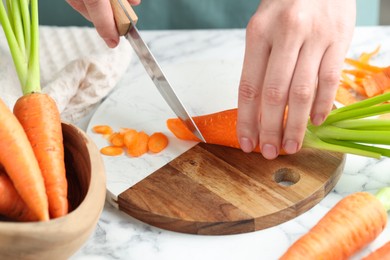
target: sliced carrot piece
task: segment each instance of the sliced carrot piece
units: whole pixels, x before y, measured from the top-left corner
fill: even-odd
[[[117,156],[123,154],[123,152],[124,152],[122,147],[114,146],[107,146],[102,148],[101,147],[100,152],[103,154],[109,156]]]
[[[156,132],[151,135],[148,142],[148,150],[153,153],[158,153],[165,149],[166,148],[168,144],[168,140],[167,136],[160,132]]]
[[[109,140],[113,146],[123,147],[124,145],[124,135],[118,132],[113,133],[110,137]]]
[[[136,140],[138,132],[137,131],[133,129],[128,129],[124,134],[123,140],[124,144],[127,148],[133,145],[133,144]]]
[[[97,125],[92,128],[92,130],[96,133],[106,135],[112,134],[113,133],[113,129],[110,126],[106,125]]]
[[[148,152],[148,143],[149,137],[145,132],[141,131],[136,134],[135,140],[133,140],[127,148],[128,148],[128,154],[134,157],[138,157]]]

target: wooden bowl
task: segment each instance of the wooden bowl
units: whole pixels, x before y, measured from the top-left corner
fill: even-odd
[[[65,153],[66,168],[69,190],[68,196],[71,208],[69,213],[65,216],[45,222],[20,222],[0,221],[0,259],[67,259],[77,251],[87,240],[95,228],[103,208],[105,200],[106,188],[106,182],[103,162],[100,154],[96,146],[88,136],[81,130],[70,124],[62,123],[63,130]]]

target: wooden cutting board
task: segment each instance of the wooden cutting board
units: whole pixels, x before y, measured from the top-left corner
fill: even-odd
[[[275,160],[266,160],[261,155],[254,153],[248,154],[236,149],[201,143],[192,148],[119,195],[118,200],[119,209],[140,220],[154,226],[169,230],[187,233],[216,235],[221,234],[235,234],[259,230],[277,225],[298,216],[314,206],[330,192],[338,181],[344,167],[345,155],[338,153],[308,149],[301,150],[298,154],[279,157]]]

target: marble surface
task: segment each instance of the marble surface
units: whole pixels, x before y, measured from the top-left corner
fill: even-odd
[[[373,192],[382,187],[390,185],[390,159],[385,158],[378,160],[351,155],[347,155],[345,169],[334,190],[316,206],[300,216],[277,226],[263,230],[244,234],[220,236],[207,236],[183,234],[159,229],[141,222],[116,209],[111,203],[107,202],[95,231],[86,243],[71,259],[231,259],[277,259],[293,242],[310,228],[336,203],[345,195],[362,190]],[[182,86],[176,90],[192,115],[201,114],[211,109],[222,108],[234,105],[244,48],[245,30],[217,30],[201,31],[147,31],[141,32],[174,86]],[[154,91],[137,59],[132,59],[130,66],[113,93],[94,112],[79,122],[79,126],[87,131],[100,147],[103,143],[89,130],[94,124],[106,120],[119,127],[125,127],[124,123],[131,119],[139,125],[153,131],[162,125],[161,117],[172,113],[163,101],[158,100],[158,95],[152,95],[151,106],[147,112],[141,104],[145,99],[141,93],[150,94]],[[383,47],[373,62],[378,65],[388,65],[390,61],[390,27],[357,28],[348,56],[355,57],[362,52],[372,50],[379,44]],[[164,158],[157,156],[149,161],[137,162],[136,167],[145,174],[132,179],[128,176],[118,181],[108,182],[108,188],[114,197],[125,187],[140,180],[153,168],[161,164],[194,145],[193,142],[178,146],[173,143]],[[387,241],[390,234],[390,226],[373,242],[352,259],[358,259]],[[106,168],[109,181],[109,174],[124,166],[116,161],[111,162],[105,157]],[[138,115],[145,112],[147,118],[156,112],[153,124],[142,121]],[[226,90],[224,94],[227,98],[216,97],[215,93],[224,86]],[[202,94],[205,87],[210,89],[209,94]],[[198,72],[191,75],[185,73],[192,70]],[[204,83],[199,85],[198,89],[193,86],[198,82]],[[145,86],[144,91],[138,91],[140,86]],[[191,83],[184,85],[184,79]]]

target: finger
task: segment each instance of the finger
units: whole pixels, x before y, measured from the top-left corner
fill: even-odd
[[[320,125],[324,121],[331,110],[333,106],[334,101],[339,83],[341,70],[342,70],[344,60],[347,49],[347,44],[344,45],[339,43],[336,43],[329,46],[326,51],[323,57],[322,61],[320,65],[318,83],[318,87],[311,114],[311,120],[314,125]]]
[[[87,10],[85,5],[83,1],[79,0],[66,0],[67,3],[74,9],[82,15],[88,20],[91,21]]]
[[[296,153],[301,148],[303,139],[306,131],[307,123],[313,102],[316,89],[316,82],[320,64],[325,47],[321,48],[320,44],[316,42],[317,43],[305,43],[301,49],[297,62],[291,85],[289,92],[288,105],[288,114],[283,137],[283,148],[286,153],[291,154]]]
[[[141,2],[141,0],[129,0],[127,1],[131,4],[129,5],[134,5],[135,6],[140,4]]]
[[[109,0],[83,0],[91,20],[99,34],[110,48],[112,48],[118,45],[119,39],[119,35],[117,31],[110,2]]]
[[[242,72],[240,81],[238,99],[237,133],[237,135],[241,148],[245,152],[251,152],[258,145],[259,129],[260,108],[261,86],[263,81],[268,59],[270,48],[266,41],[262,39],[263,35],[263,31],[260,27],[261,23],[256,17],[253,17],[247,27],[246,45]]]
[[[262,92],[261,111],[264,111],[261,116],[260,140],[261,150],[264,157],[268,159],[275,159],[279,154],[283,130],[283,124],[285,111],[291,79],[294,71],[300,47],[298,40],[285,40],[275,41],[282,44],[273,46],[270,57],[264,81]]]

